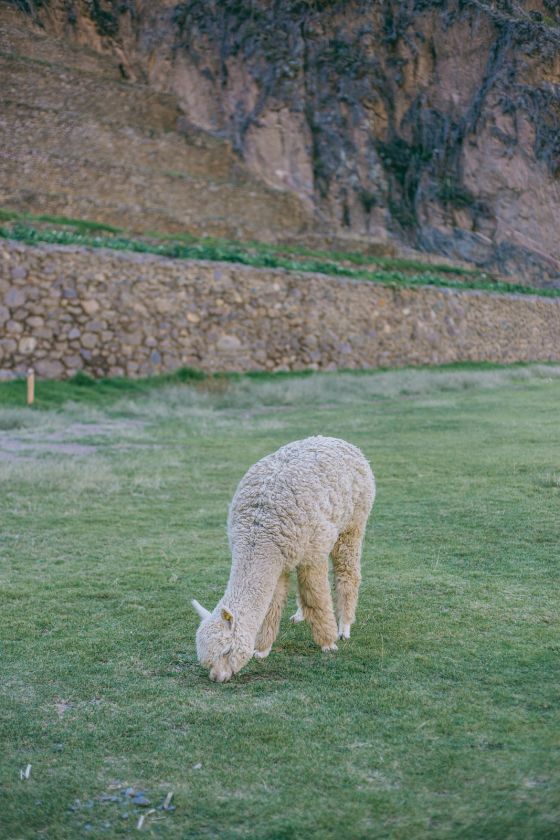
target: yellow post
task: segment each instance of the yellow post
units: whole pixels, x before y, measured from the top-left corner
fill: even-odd
[[[34,401],[35,391],[35,374],[33,368],[29,368],[27,372],[27,404],[32,405]]]

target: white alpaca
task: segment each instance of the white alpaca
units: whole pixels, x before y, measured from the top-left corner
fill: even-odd
[[[351,625],[354,621],[360,581],[360,555],[366,524],[375,496],[375,482],[369,464],[359,449],[340,439],[317,436],[294,442],[265,457],[249,469],[238,486],[230,506],[228,521],[228,534],[232,557],[230,578],[224,595],[212,613],[193,600],[193,604],[202,620],[196,635],[197,654],[202,665],[210,670],[210,679],[220,682],[228,680],[254,656],[262,659],[268,655],[278,632],[282,610],[287,596],[290,572],[297,570],[299,610],[291,619],[309,621],[315,642],[325,651],[335,651],[337,637],[349,638]],[[333,561],[336,595],[337,627],[328,577],[328,555]]]

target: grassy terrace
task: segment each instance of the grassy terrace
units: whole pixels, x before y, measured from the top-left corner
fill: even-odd
[[[560,778],[558,505],[560,501],[560,366],[529,365],[510,367],[474,366],[361,373],[197,378],[192,372],[150,381],[39,383],[37,408],[23,407],[21,383],[0,383],[0,784],[0,836],[10,838],[135,837],[139,817],[152,808],[142,830],[153,838],[412,840],[553,840],[560,820]],[[270,658],[252,663],[228,685],[212,684],[196,660],[191,596],[212,607],[223,591],[229,567],[225,527],[228,501],[248,465],[287,441],[317,433],[345,437],[363,448],[377,475],[378,495],[364,548],[362,592],[353,638],[334,655],[324,656],[313,645],[307,626],[288,624],[293,592]],[[172,790],[174,811],[157,810]],[[19,776],[31,764],[29,779]]]
[[[476,289],[497,293],[517,293],[559,298],[560,289],[536,289],[529,286],[501,281],[484,272],[445,264],[431,264],[403,258],[377,257],[355,252],[325,251],[293,246],[236,242],[209,238],[197,239],[187,234],[165,234],[153,233],[134,237],[123,230],[100,223],[46,215],[35,216],[0,210],[0,237],[15,239],[28,244],[49,243],[98,247],[154,254],[175,259],[196,259],[233,262],[258,267],[270,267],[302,272],[318,272],[333,276],[341,276],[399,286],[431,286]]]

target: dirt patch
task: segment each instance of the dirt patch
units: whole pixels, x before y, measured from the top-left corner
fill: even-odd
[[[96,450],[96,446],[73,443],[64,443],[29,441],[23,441],[7,435],[0,435],[0,457],[5,456],[9,459],[15,459],[21,456],[54,455],[77,455],[81,456],[94,454]]]
[[[94,436],[117,436],[121,433],[133,429],[141,429],[145,424],[140,421],[119,421],[100,423],[72,423],[59,429],[44,433],[37,430],[21,430],[0,431],[0,460],[4,461],[25,460],[31,460],[47,455],[82,456],[90,456],[96,453],[99,448],[97,444],[80,442],[80,438],[90,438]]]

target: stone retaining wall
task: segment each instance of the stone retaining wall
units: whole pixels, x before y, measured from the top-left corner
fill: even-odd
[[[140,375],[168,371],[184,364],[209,371],[352,368],[450,362],[461,360],[486,360],[502,362],[525,360],[560,360],[560,299],[431,288],[395,288],[320,275],[218,263],[171,260],[148,255],[47,245],[31,247],[3,240],[0,244],[0,371],[3,377],[23,372],[32,365],[41,377],[64,377],[83,369],[95,375]]]

